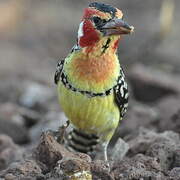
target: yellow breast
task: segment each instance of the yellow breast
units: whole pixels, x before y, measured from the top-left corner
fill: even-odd
[[[109,140],[112,136],[116,127],[117,127],[119,120],[119,110],[117,106],[114,101],[114,99],[113,92],[111,95],[103,97],[96,97],[90,98],[78,92],[74,92],[65,88],[63,84],[59,81],[58,88],[58,92],[60,104],[63,110],[70,121],[75,127],[88,133],[92,133],[96,134],[101,137],[101,139],[105,140]]]

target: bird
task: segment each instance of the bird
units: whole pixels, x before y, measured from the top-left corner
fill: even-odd
[[[77,36],[77,41],[65,59],[59,61],[57,65],[54,80],[57,85],[57,92],[60,105],[72,127],[72,131],[68,133],[67,143],[66,143],[71,150],[86,153],[94,151],[98,145],[102,148],[103,159],[108,162],[107,149],[108,145],[120,121],[123,117],[127,110],[128,104],[128,89],[124,73],[117,54],[118,45],[122,35],[130,34],[134,31],[134,27],[129,25],[123,18],[123,14],[121,10],[108,4],[97,2],[92,2],[84,9],[83,16],[79,25]]]

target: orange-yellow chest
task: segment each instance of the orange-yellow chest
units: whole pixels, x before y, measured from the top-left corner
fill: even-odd
[[[91,55],[90,53],[86,54],[82,53],[78,53],[69,57],[69,59],[65,65],[64,69],[67,76],[72,85],[80,89],[96,92],[101,92],[110,88],[115,85],[119,72],[120,67],[118,59],[116,55],[114,54],[108,53],[104,55],[100,56]]]
[[[74,70],[73,74],[79,78],[79,80],[90,81],[92,81],[96,83],[101,83],[104,81],[112,74],[115,67],[115,62],[110,59],[111,58],[104,57],[98,58],[93,57],[85,58],[87,57],[83,57],[74,60],[72,65],[74,66]]]

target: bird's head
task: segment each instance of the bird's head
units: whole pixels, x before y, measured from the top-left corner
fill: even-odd
[[[118,36],[118,37],[123,34],[129,34],[134,31],[134,27],[127,24],[123,19],[123,15],[122,11],[109,5],[97,2],[89,3],[89,7],[84,10],[84,12],[82,20],[79,26],[78,35],[78,45],[83,48],[84,47],[92,46],[93,45],[99,41],[104,37]]]

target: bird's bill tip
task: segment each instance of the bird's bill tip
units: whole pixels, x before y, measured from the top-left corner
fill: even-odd
[[[117,35],[126,34],[130,34],[134,32],[134,27],[129,25],[129,24],[122,20],[123,19],[119,19],[115,18],[117,19],[113,19],[105,24],[103,27],[103,29],[105,33],[105,35]]]

